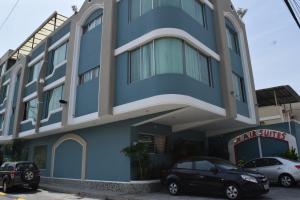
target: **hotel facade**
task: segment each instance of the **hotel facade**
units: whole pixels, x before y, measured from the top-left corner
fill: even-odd
[[[88,0],[70,19],[55,13],[51,16],[16,50],[9,50],[0,60],[1,72],[0,85],[0,142],[2,146],[16,140],[22,141],[24,158],[35,161],[41,169],[41,176],[55,179],[129,182],[135,179],[135,171],[131,159],[121,154],[122,149],[138,142],[146,143],[151,159],[151,167],[158,170],[172,160],[172,153],[194,147],[189,155],[207,155],[209,147],[208,137],[219,135],[245,127],[254,126],[258,123],[256,97],[245,28],[230,0]]]

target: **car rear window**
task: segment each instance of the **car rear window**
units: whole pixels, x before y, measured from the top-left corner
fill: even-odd
[[[36,165],[33,163],[21,163],[16,165],[17,170],[21,171],[28,170],[37,170],[38,169]]]

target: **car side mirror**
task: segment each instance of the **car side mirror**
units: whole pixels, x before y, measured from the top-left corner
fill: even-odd
[[[220,170],[216,167],[212,167],[210,170],[212,173],[217,174],[219,171]]]

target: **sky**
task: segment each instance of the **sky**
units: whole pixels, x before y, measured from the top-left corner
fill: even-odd
[[[251,57],[256,89],[271,87],[282,85],[291,85],[300,95],[300,31],[297,27],[286,7],[283,0],[232,0],[235,8],[247,8],[248,12],[243,20],[246,25],[248,39]],[[77,5],[79,9],[84,0],[19,0],[19,3],[6,24],[0,31],[0,57],[10,48],[13,49],[18,47],[41,23],[55,11],[68,17],[72,15],[71,5]],[[9,0],[7,1],[1,0],[0,5],[0,24],[1,24],[16,1],[17,0]]]

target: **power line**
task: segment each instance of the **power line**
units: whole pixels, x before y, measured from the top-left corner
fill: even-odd
[[[299,9],[295,8],[295,5],[289,2],[291,1],[287,0],[284,0],[287,6],[295,21],[299,28],[300,28],[300,22],[299,11],[300,13]],[[294,1],[294,4],[295,2],[297,6],[297,2]]]
[[[0,32],[1,30],[4,26],[8,20],[9,18],[12,14],[14,10],[18,4],[20,0],[16,0],[16,1],[12,8],[7,16],[1,24],[0,27]]]

